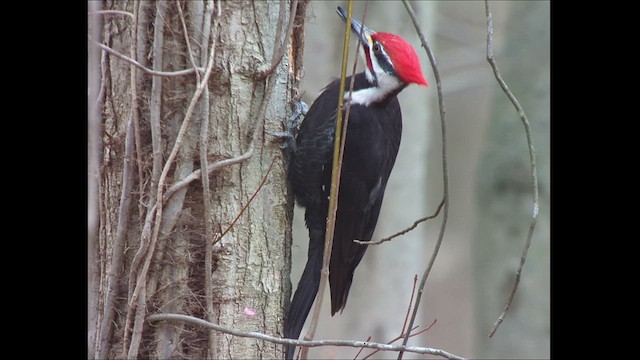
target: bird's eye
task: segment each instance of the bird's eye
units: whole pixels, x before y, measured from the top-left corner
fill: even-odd
[[[379,53],[381,52],[381,47],[379,43],[374,43],[373,48],[374,53],[378,54]]]

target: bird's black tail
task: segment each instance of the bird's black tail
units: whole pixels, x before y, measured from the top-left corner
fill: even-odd
[[[323,230],[309,230],[310,236],[308,256],[307,262],[303,273],[296,290],[290,306],[284,330],[284,338],[298,339],[316,296],[319,286],[322,263],[323,252],[324,234]],[[293,359],[296,347],[294,346],[286,346],[286,359]]]

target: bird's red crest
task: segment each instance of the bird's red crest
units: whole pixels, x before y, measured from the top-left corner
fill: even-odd
[[[411,45],[399,36],[389,33],[378,32],[371,35],[373,40],[378,41],[382,44],[394,65],[394,67],[400,79],[407,83],[414,83],[420,85],[429,86],[423,75],[418,55],[412,45]]]

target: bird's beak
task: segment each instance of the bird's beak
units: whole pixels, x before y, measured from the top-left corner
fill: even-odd
[[[360,21],[353,17],[351,19],[351,27],[352,31],[360,40],[363,46],[369,49],[372,45],[373,41],[371,36],[376,32],[362,25]],[[338,6],[337,11],[338,15],[342,18],[343,21],[347,21],[347,13],[342,7]]]

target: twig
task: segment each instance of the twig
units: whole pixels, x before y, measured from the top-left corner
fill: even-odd
[[[331,256],[337,209],[339,190],[339,185],[341,172],[340,159],[343,131],[346,133],[346,129],[343,129],[343,119],[344,95],[348,62],[349,42],[351,34],[351,23],[353,4],[353,0],[349,0],[347,7],[347,17],[345,23],[345,32],[343,44],[343,52],[337,114],[336,118],[331,178],[330,194],[326,224],[324,248],[320,280],[314,308],[309,330],[304,339],[313,339],[315,333],[320,312],[325,289],[328,281],[330,260]],[[301,350],[301,359],[306,359],[308,349]]]
[[[276,155],[271,162],[267,171],[256,190],[250,197],[247,202],[236,216],[232,221],[230,225],[221,233],[213,238],[212,244],[209,246],[214,245],[222,239],[231,229],[235,224],[240,217],[248,207],[255,197],[260,191],[266,182],[268,176],[271,171],[276,159],[280,158]]]
[[[351,340],[318,340],[314,341],[302,340],[296,340],[276,337],[257,332],[245,332],[226,327],[191,316],[179,314],[151,314],[146,319],[151,322],[162,321],[186,322],[236,336],[256,339],[278,344],[293,345],[307,347],[334,346],[361,348],[361,347],[368,348],[377,349],[385,351],[403,351],[422,354],[430,354],[453,360],[465,360],[465,358],[440,349],[424,347],[410,347],[378,343],[374,342]]]
[[[97,357],[96,348],[99,338],[99,320],[103,312],[100,308],[101,301],[100,290],[101,286],[100,275],[100,220],[100,186],[101,178],[100,174],[101,132],[101,118],[99,108],[102,98],[100,94],[104,94],[104,76],[100,77],[100,71],[104,75],[105,67],[100,68],[101,60],[104,65],[104,53],[99,54],[97,49],[88,49],[87,76],[88,93],[87,104],[87,165],[87,260],[87,328],[88,332],[87,357]],[[103,29],[103,22],[99,20],[89,24],[87,32],[97,38]],[[102,3],[88,3],[88,8],[97,11],[102,7]],[[97,93],[95,101],[90,97]]]
[[[418,274],[414,275],[412,291],[409,303],[407,310],[407,312],[403,326],[401,331],[401,335],[405,333],[406,326],[410,315],[411,305],[412,305],[415,293],[417,281],[417,275]]]
[[[143,299],[146,295],[147,273],[155,249],[162,211],[161,205],[156,208],[156,226],[147,249],[144,242],[141,238],[141,248],[146,247],[146,258],[142,266],[142,271],[138,272],[135,287],[129,305],[125,325],[125,346],[126,344],[128,326],[132,311],[135,309],[135,318],[127,355],[128,359],[137,357],[140,344],[142,339],[143,319],[146,312],[146,303]],[[159,197],[161,201],[162,175],[162,155],[163,150],[161,132],[161,124],[162,77],[153,77],[151,87],[149,113],[153,159],[151,179],[151,193],[157,192],[156,198],[150,198],[151,203],[156,202]],[[154,21],[153,54],[153,60],[152,65],[154,70],[159,71],[163,68],[165,17],[169,7],[163,2],[157,2],[156,7],[156,16]],[[136,256],[139,260],[145,253],[138,251]],[[137,302],[138,293],[142,298]],[[135,269],[137,272],[139,261]]]
[[[360,348],[354,357],[354,360],[356,360],[360,354],[361,354],[364,349],[365,348]],[[369,342],[371,340],[372,336],[368,336],[366,342]],[[377,349],[376,352],[378,351]]]
[[[271,64],[258,70],[257,78],[262,79],[271,74],[276,69],[283,57],[286,51],[291,32],[292,31],[295,19],[295,16],[299,0],[293,0],[289,17],[289,22],[287,26],[287,31],[285,36],[278,45],[277,49],[273,52]],[[279,33],[281,28],[279,25],[277,28],[276,39],[279,39]],[[281,5],[285,4],[287,2],[281,2]]]
[[[489,333],[489,337],[493,336],[504,319],[511,306],[517,290],[530,245],[531,245],[533,232],[536,225],[539,209],[539,194],[537,172],[536,154],[529,122],[525,113],[518,100],[510,90],[501,75],[499,71],[493,55],[493,30],[492,17],[488,0],[485,0],[485,5],[487,21],[487,60],[490,64],[492,68],[497,81],[505,94],[513,104],[517,111],[523,124],[526,135],[529,151],[533,188],[533,204],[532,217],[525,244],[517,270],[515,279],[508,299],[502,312]]]
[[[142,338],[142,334],[144,322],[144,316],[146,312],[146,277],[144,284],[139,292],[139,302],[135,312],[135,316],[133,324],[133,328],[131,331],[132,335],[128,352],[127,359],[133,359],[139,357],[137,356]]]
[[[214,321],[212,277],[212,249],[208,241],[213,235],[213,222],[211,218],[213,214],[209,181],[209,176],[205,175],[202,179],[202,197],[204,212],[205,237],[202,243],[205,253],[204,287],[206,306],[205,313],[208,321]],[[209,114],[209,93],[208,88],[206,85],[195,117],[200,119],[200,137],[199,142],[200,162],[205,169],[208,165],[208,142]],[[204,16],[202,28],[202,35],[201,58],[200,60],[201,64],[206,62],[208,51],[215,52],[215,42],[209,50],[208,45],[208,33],[210,30],[211,18]],[[178,0],[176,0],[176,5],[183,30],[189,58],[193,67],[198,68],[191,48],[189,34],[181,6]],[[213,352],[215,351],[215,342],[214,331],[209,331],[208,342],[208,357],[212,358],[216,358]],[[196,71],[196,87],[201,81],[200,75]],[[207,4],[210,11],[211,4]]]
[[[149,209],[143,201],[144,191],[144,181],[140,181],[139,188],[141,188],[139,207],[141,220],[144,213],[143,209],[147,208],[144,222],[141,222],[142,226],[139,246],[131,262],[128,285],[128,303],[132,304],[131,300],[133,295],[138,268],[146,252],[151,229],[150,222],[154,214],[155,208]],[[148,21],[148,14],[152,5],[146,6],[143,2],[138,2],[138,9],[136,20],[139,26],[136,32],[136,39],[137,47],[136,58],[144,59],[144,45],[147,40],[146,21]],[[123,357],[127,356],[129,324],[131,320],[131,314],[128,313],[133,309],[129,307],[125,323],[125,333],[123,341]],[[136,151],[139,160],[142,153],[142,148],[139,121],[134,123],[136,134]],[[137,165],[140,179],[142,179],[142,164],[140,159]],[[148,203],[155,203],[153,196],[153,191],[152,196]],[[145,20],[140,21],[141,17]]]
[[[109,338],[111,334],[113,319],[115,312],[114,302],[118,294],[118,286],[123,258],[123,250],[128,229],[132,190],[134,178],[133,170],[136,129],[138,119],[136,98],[135,67],[131,66],[130,80],[132,105],[126,132],[120,204],[116,234],[112,250],[112,259],[105,296],[104,315],[102,320],[99,353],[96,355],[100,358],[106,357],[110,349]],[[112,14],[129,15],[133,22],[131,26],[131,39],[130,54],[135,58],[135,38],[137,22],[134,6],[134,14],[125,11],[109,10],[97,12],[101,14]],[[102,60],[106,60],[105,52]],[[105,76],[103,71],[103,82]]]
[[[106,60],[107,62],[106,52],[102,52],[101,56],[100,65],[101,69],[100,86],[98,93],[95,100],[95,106],[97,110],[98,108],[103,101],[105,93],[106,93],[106,83],[105,79],[106,75]]]
[[[135,16],[135,15],[130,12],[126,11],[116,10],[101,10],[99,11],[92,11],[87,13],[90,15],[124,15],[128,17],[132,20],[134,20]]]
[[[412,291],[409,302],[405,319],[400,333],[401,335],[399,336],[395,339],[388,343],[391,343],[403,337],[405,333],[406,326],[411,312],[411,309],[415,293],[417,281],[417,275],[414,275],[412,290]],[[368,358],[374,354],[378,352],[377,350],[367,355],[363,360]],[[412,331],[415,329],[411,329],[410,333]]]
[[[125,239],[129,224],[131,197],[131,191],[133,184],[133,157],[134,147],[133,122],[131,117],[128,122],[126,132],[120,201],[120,205],[118,211],[118,221],[111,254],[112,259],[107,281],[107,289],[105,293],[103,317],[100,332],[100,337],[98,358],[103,358],[107,357],[110,345],[109,340],[111,335],[113,320],[115,313],[114,301],[118,293],[119,283],[123,259]]]
[[[223,168],[229,166],[237,164],[242,162],[248,159],[252,156],[253,152],[253,147],[246,151],[246,152],[238,156],[231,158],[218,161],[212,164],[209,164],[207,168],[207,174],[210,174]],[[193,181],[201,179],[202,175],[202,169],[197,169],[187,176],[173,184],[165,193],[163,201],[165,201],[172,196],[175,192],[188,185]]]
[[[213,282],[212,278],[213,268],[213,250],[208,241],[213,235],[213,229],[214,225],[211,217],[213,213],[208,175],[207,173],[202,179],[203,193],[203,202],[205,210],[205,240],[202,245],[205,247],[205,271],[204,276],[205,284],[204,288],[205,292],[206,314],[208,320],[212,322],[215,318],[213,299]],[[209,49],[208,46],[210,39],[213,10],[213,0],[205,1],[205,8],[203,18],[200,59],[200,64],[206,63],[208,52],[215,52],[217,36],[215,34],[213,42]],[[205,87],[201,108],[202,112],[201,121],[200,154],[201,167],[208,168],[208,132],[210,111],[209,108],[209,94],[208,87]],[[217,350],[215,344],[215,331],[210,331],[208,336],[209,348],[208,356],[213,359],[217,358]],[[214,29],[218,28],[219,17],[212,20]],[[184,19],[181,14],[181,18],[184,25]],[[185,36],[187,34],[185,25]],[[194,67],[198,66],[194,63]]]
[[[265,95],[261,104],[259,112],[255,122],[248,133],[252,140],[250,147],[243,155],[249,157],[253,154],[254,145],[262,134],[264,125],[264,117],[266,113],[268,102],[269,101],[274,84],[275,79],[272,75],[271,77],[272,71],[267,73],[267,82],[265,90]],[[282,47],[286,48],[293,29],[293,21],[291,18],[294,18],[297,10],[298,0],[294,0],[290,11],[290,21],[284,34],[285,39],[282,42],[280,39],[276,39],[276,44],[282,44]],[[280,63],[282,59],[282,56],[277,56],[280,49],[274,45],[274,52],[272,55],[271,65],[268,67],[275,69]],[[283,12],[279,12],[279,16],[277,29],[280,29],[283,18]],[[255,77],[258,80],[262,80],[266,77],[263,77],[259,70]],[[281,6],[284,6],[285,2],[281,2]]]
[[[194,171],[177,182],[165,191],[163,198],[163,202],[167,202],[176,192],[185,187],[195,180],[200,180],[202,175],[202,170],[200,169]],[[250,148],[249,150],[239,156],[219,161],[215,163],[209,164],[207,173],[210,174],[225,167],[238,164],[250,158],[253,153],[253,148]],[[152,213],[156,211],[157,206],[154,204],[150,211]]]
[[[134,123],[134,130],[136,149],[136,165],[138,172],[138,184],[139,198],[142,199],[144,195],[144,175],[142,157],[142,145],[138,106],[137,86],[139,74],[137,73],[135,65],[131,64],[131,91],[132,111]],[[144,42],[146,38],[142,33],[145,24],[141,24],[140,15],[146,16],[146,12],[142,7],[141,2],[134,2],[134,17],[132,35],[131,58],[135,60],[143,58]],[[144,205],[143,201],[139,201],[138,206],[139,214],[138,224],[143,224]],[[102,53],[106,56],[106,52]]]
[[[384,242],[389,241],[397,237],[405,234],[411,231],[416,228],[419,223],[432,219],[438,216],[445,202],[444,198],[439,205],[435,213],[429,216],[424,217],[416,220],[411,226],[399,232],[375,242],[371,242],[359,240],[354,240],[356,243],[364,245],[378,245]]]
[[[435,320],[426,328],[416,333],[411,333],[415,330],[420,326],[417,326],[413,327],[409,332],[411,338],[412,337],[418,336],[423,333],[429,330],[437,321],[437,319],[433,319]],[[387,344],[391,344],[403,338],[406,334],[407,333],[403,332],[401,334],[386,343]],[[369,358],[381,350],[377,349],[372,352],[363,358],[363,360],[365,360]]]
[[[423,46],[426,52],[433,70],[437,87],[441,125],[442,147],[443,194],[444,208],[443,217],[439,234],[434,250],[427,266],[422,276],[412,315],[409,324],[409,328],[412,328],[418,311],[421,299],[428,276],[434,264],[444,237],[449,211],[449,180],[447,156],[447,141],[446,132],[445,109],[443,97],[442,84],[434,55],[426,40],[426,39],[419,25],[415,14],[411,6],[407,0],[402,1],[409,14]],[[410,336],[408,331],[403,341],[403,345],[406,345]],[[398,356],[398,360],[402,359],[403,352],[401,351]]]
[[[130,63],[147,73],[151,75],[168,77],[173,76],[181,76],[188,75],[197,71],[203,72],[205,70],[201,68],[194,68],[169,72],[159,71],[150,69],[144,66],[135,60],[130,58],[103,44],[97,42],[93,40],[91,40],[93,43],[105,51],[125,61]]]
[[[188,53],[189,53],[189,58],[193,67],[194,68],[198,68],[197,64],[196,64],[190,44],[190,40],[188,31],[182,10],[182,9],[178,0],[176,0],[176,5],[183,30]],[[200,76],[199,72],[196,72],[196,76],[197,80],[196,85],[200,83]],[[208,45],[205,42],[203,45],[204,46]]]

